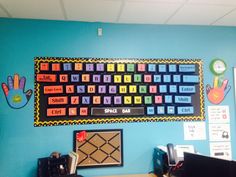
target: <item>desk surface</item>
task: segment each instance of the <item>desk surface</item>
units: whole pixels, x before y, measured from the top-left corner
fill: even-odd
[[[158,177],[154,174],[130,174],[128,175],[119,175],[105,176],[97,176],[100,177]]]

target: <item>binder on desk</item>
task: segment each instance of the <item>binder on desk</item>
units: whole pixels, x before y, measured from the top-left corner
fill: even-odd
[[[72,152],[69,153],[69,160],[68,165],[70,175],[71,174],[75,174],[79,158],[79,155],[76,153],[72,151]]]

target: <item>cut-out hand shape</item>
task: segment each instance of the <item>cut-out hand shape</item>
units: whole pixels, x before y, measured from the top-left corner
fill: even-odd
[[[7,80],[8,84],[4,83],[2,83],[2,88],[5,95],[6,99],[8,103],[11,108],[18,109],[23,107],[27,104],[30,99],[32,95],[32,90],[30,89],[25,92],[24,91],[25,84],[26,80],[26,78],[24,77],[19,78],[19,75],[15,74],[13,79],[12,76],[8,76]]]
[[[221,86],[219,88],[218,83],[218,77],[215,77],[214,80],[214,84],[213,89],[208,83],[206,86],[206,90],[207,96],[209,101],[214,104],[218,104],[222,102],[229,91],[231,87],[231,86],[228,85],[228,80],[226,79],[223,81]]]
[[[76,134],[76,139],[80,142],[82,142],[86,140],[87,135],[86,131],[82,131]]]

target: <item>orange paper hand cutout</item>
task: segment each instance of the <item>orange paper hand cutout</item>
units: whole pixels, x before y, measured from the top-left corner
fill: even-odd
[[[206,90],[207,96],[209,101],[214,104],[218,104],[222,102],[229,91],[231,87],[231,86],[228,85],[228,81],[229,80],[225,79],[220,87],[219,87],[218,83],[219,81],[218,77],[215,77],[214,80],[214,84],[213,89],[208,83],[206,86]]]

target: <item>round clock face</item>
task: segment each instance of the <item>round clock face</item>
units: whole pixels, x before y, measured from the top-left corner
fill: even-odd
[[[214,72],[212,73],[216,75],[220,75],[222,74],[226,71],[227,67],[225,62],[223,60],[219,59],[216,59],[212,61],[210,65],[211,71]]]

